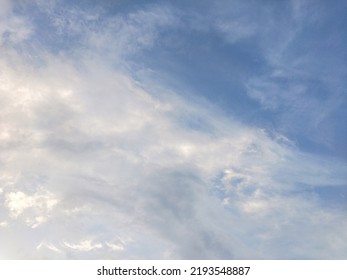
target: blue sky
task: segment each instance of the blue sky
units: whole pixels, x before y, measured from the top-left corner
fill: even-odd
[[[345,259],[347,250],[347,108],[346,85],[347,78],[346,49],[347,3],[343,1],[160,1],[20,1],[0,0],[0,142],[0,258],[7,259],[309,259]]]

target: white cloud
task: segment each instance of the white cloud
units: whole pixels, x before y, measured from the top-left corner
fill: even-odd
[[[0,13],[0,45],[8,44],[9,45],[17,44],[29,38],[33,32],[33,27],[30,21],[26,18],[22,16],[11,14],[11,5],[6,3],[7,1],[0,3],[0,8],[4,8]]]
[[[62,251],[55,246],[49,243],[41,242],[37,247],[36,249],[39,250],[43,250],[41,249],[45,248],[52,251],[56,253],[62,253]]]
[[[156,42],[162,29],[171,27],[177,24],[176,20],[172,12],[168,8],[159,6],[152,6],[152,7],[128,13],[127,15],[118,14],[111,17],[107,16],[107,12],[102,9],[97,9],[84,11],[80,9],[70,8],[64,9],[64,12],[56,13],[54,9],[49,12],[52,22],[56,29],[58,35],[63,36],[67,34],[72,35],[79,38],[79,42],[83,43],[81,47],[88,57],[97,53],[114,60],[117,64],[117,58],[138,52],[144,49],[151,48]],[[83,45],[89,46],[85,49]]]
[[[106,242],[105,244],[113,251],[123,251],[124,249],[124,248],[123,244],[117,244]]]
[[[7,222],[0,222],[0,227],[5,227],[9,224]]]
[[[3,121],[7,127],[25,131],[23,136],[11,130],[6,137],[9,148],[15,140],[16,146],[6,150],[7,157],[2,158],[5,174],[20,174],[11,188],[12,175],[3,177],[5,202],[11,216],[24,218],[9,223],[23,223],[30,227],[40,229],[40,236],[50,235],[48,251],[39,250],[40,254],[58,258],[69,256],[70,249],[75,259],[83,256],[76,252],[95,252],[96,256],[108,256],[107,249],[127,258],[148,258],[146,246],[158,245],[152,250],[154,258],[168,257],[173,258],[258,258],[262,257],[261,248],[253,250],[247,243],[273,238],[272,232],[288,238],[284,229],[289,226],[294,230],[301,219],[310,219],[311,214],[318,211],[315,200],[303,200],[300,195],[287,197],[286,191],[295,191],[297,183],[337,185],[344,182],[344,166],[323,166],[313,157],[301,156],[294,148],[273,140],[262,131],[245,127],[232,120],[219,116],[215,117],[212,109],[200,107],[178,97],[157,99],[136,85],[131,79],[107,67],[103,68],[100,62],[94,71],[90,66],[87,74],[77,73],[77,83],[50,70],[41,72],[34,83],[30,76],[18,84],[16,77],[21,77],[20,72],[8,76],[11,92],[18,95],[14,107],[9,107]],[[190,118],[203,116],[213,129],[209,131],[193,130],[176,118],[185,115]],[[337,219],[332,212],[324,224],[333,227],[344,239],[343,226],[337,226]],[[310,215],[292,211],[290,207],[310,208]],[[116,235],[133,240],[124,244],[113,241]],[[61,73],[69,73],[70,65],[54,67],[55,59],[47,69],[66,67]],[[53,76],[63,81],[64,89],[56,89]],[[312,234],[316,226],[308,220],[307,234]],[[31,251],[42,243],[37,239],[37,244],[27,244],[26,250]],[[287,220],[289,224],[279,223],[275,231],[273,223],[282,219]],[[342,249],[335,248],[334,257],[342,256]],[[83,240],[77,242],[63,241],[67,233],[71,240]],[[267,255],[275,258],[281,255],[275,251]],[[40,190],[35,190],[38,180],[42,180]],[[259,228],[265,232],[260,237],[256,234]],[[251,236],[249,241],[242,239],[245,234]],[[7,96],[8,90],[2,89],[2,96]],[[308,250],[301,257],[309,256],[312,251]],[[23,228],[21,238],[25,239],[26,230]],[[238,223],[238,230],[233,229],[233,223]],[[261,246],[271,246],[265,240]],[[21,105],[21,97],[28,101]],[[94,239],[88,239],[92,231]],[[16,87],[27,88],[20,91]]]
[[[49,214],[56,205],[58,201],[53,195],[53,194],[46,191],[39,190],[35,194],[31,195],[26,194],[21,191],[9,192],[6,194],[5,205],[8,209],[12,218],[16,219],[24,213],[30,212],[29,216],[24,219],[26,224],[34,228],[35,228],[46,221]]]
[[[72,243],[64,242],[64,244],[65,246],[74,250],[85,252],[83,251],[90,251],[96,249],[100,249],[103,247],[102,244],[98,243],[93,243],[93,240],[83,240],[78,243]]]
[[[5,16],[10,12],[12,8],[11,1],[9,0],[1,0],[0,3],[0,16]]]
[[[346,220],[341,209],[321,208],[317,199],[305,196],[300,190],[304,184],[317,188],[321,185],[338,186],[346,182],[346,166],[329,159],[323,159],[301,153],[282,136],[271,137],[263,130],[246,126],[220,113],[218,109],[199,101],[181,97],[162,84],[136,82],[131,75],[116,69],[113,62],[97,53],[104,48],[111,50],[109,43],[115,43],[117,52],[122,53],[116,58],[125,64],[123,54],[153,44],[161,26],[171,24],[170,10],[154,9],[130,14],[125,18],[118,17],[105,21],[104,30],[93,31],[87,35],[88,45],[78,55],[70,57],[71,53],[57,55],[41,54],[42,65],[31,65],[18,53],[9,58],[0,55],[0,100],[1,104],[0,163],[2,167],[0,205],[1,221],[7,221],[0,234],[0,239],[8,241],[3,250],[10,258],[124,258],[132,259],[161,258],[326,258],[345,258]],[[203,120],[205,129],[189,126],[196,119]],[[85,30],[74,20],[74,31],[80,32]],[[59,28],[66,28],[66,22],[59,21]],[[331,239],[335,239],[342,246],[333,246]],[[16,61],[16,67],[12,67],[11,61]]]

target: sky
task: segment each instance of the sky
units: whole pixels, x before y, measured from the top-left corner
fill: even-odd
[[[203,1],[45,0],[0,0],[0,259],[347,259],[347,253],[347,18],[347,2],[342,0],[242,1]]]

